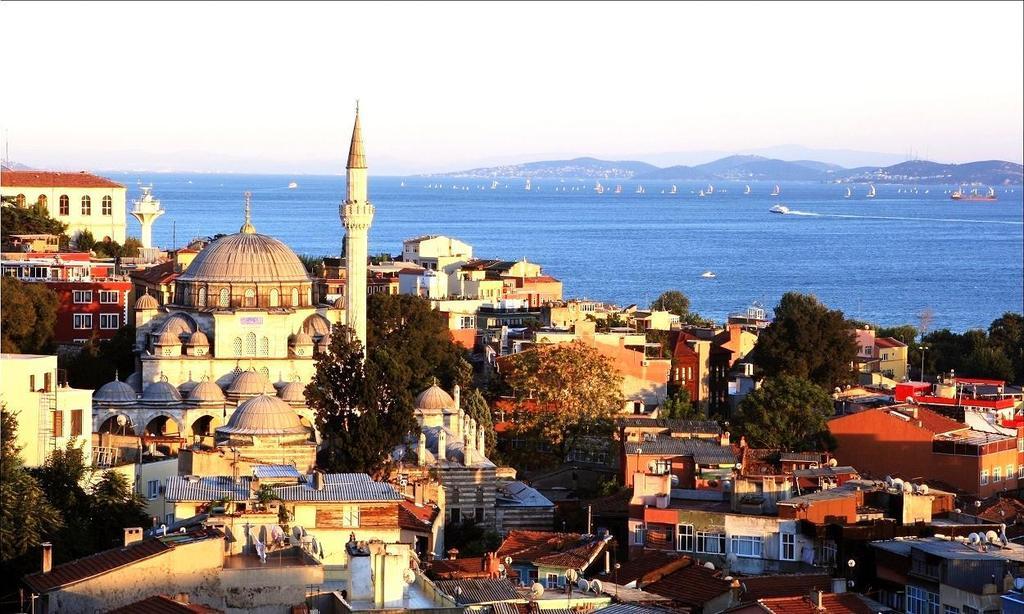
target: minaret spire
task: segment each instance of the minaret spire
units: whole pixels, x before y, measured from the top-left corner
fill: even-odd
[[[346,200],[342,203],[340,212],[345,232],[342,249],[346,264],[347,281],[346,294],[346,322],[353,335],[361,343],[365,354],[366,346],[366,313],[368,246],[368,233],[376,210],[368,200],[367,169],[361,131],[358,100],[351,140],[346,175],[347,179]]]
[[[256,230],[251,221],[251,199],[252,193],[247,190],[244,194],[245,209],[244,207],[245,216],[245,220],[239,232],[246,234],[256,234]]]
[[[348,169],[363,169],[367,168],[361,134],[361,128],[359,112],[359,104],[357,99],[356,106],[356,112],[353,130],[350,145],[348,160],[346,167]]]

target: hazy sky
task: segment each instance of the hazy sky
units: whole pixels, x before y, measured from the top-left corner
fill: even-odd
[[[617,3],[522,4],[69,3],[0,3],[5,55],[0,121],[7,131],[12,159],[34,166],[109,169],[341,172],[356,98],[361,98],[364,132],[371,173],[452,170],[468,166],[560,155],[643,158],[668,152],[742,152],[782,144],[904,154],[951,162],[997,158],[1021,162],[1024,132],[1024,2],[719,4]]]

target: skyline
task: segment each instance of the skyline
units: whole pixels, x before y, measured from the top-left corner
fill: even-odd
[[[45,91],[56,70],[66,85],[53,95],[7,97],[2,134],[13,161],[41,168],[340,174],[344,168],[348,123],[357,98],[361,99],[364,122],[374,135],[366,147],[379,174],[457,171],[481,166],[583,156],[644,160],[658,165],[691,164],[734,153],[751,153],[794,142],[806,148],[879,152],[881,164],[913,156],[943,162],[1000,159],[1021,163],[1024,149],[1024,58],[1019,50],[1024,34],[1022,3],[938,4],[923,14],[912,4],[741,5],[743,11],[716,5],[592,5],[582,14],[575,5],[362,5],[252,4],[241,14],[235,5],[108,4],[62,5],[56,14],[39,4],[1,4],[11,48],[28,50],[33,60],[8,63],[8,81],[27,93]],[[78,25],[92,18],[125,35],[90,36],[84,45]],[[48,21],[47,46],[38,46],[36,22]]]

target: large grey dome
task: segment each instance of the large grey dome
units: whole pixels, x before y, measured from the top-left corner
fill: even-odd
[[[145,389],[142,397],[143,401],[155,403],[178,403],[182,400],[179,391],[167,381],[159,381],[149,384]]]
[[[177,280],[183,282],[311,282],[306,269],[292,250],[280,241],[269,236],[253,233],[241,232],[220,238],[201,251]]]
[[[218,433],[246,435],[285,435],[306,433],[307,429],[302,425],[299,417],[293,408],[277,397],[268,395],[261,395],[246,401],[238,406],[232,415],[227,425],[216,429]]]
[[[268,393],[273,393],[274,389],[259,372],[251,369],[238,374],[229,386],[227,390],[229,394],[240,396],[253,396]]]
[[[106,383],[93,394],[93,401],[108,404],[132,404],[136,402],[137,398],[135,390],[128,383],[117,380]]]

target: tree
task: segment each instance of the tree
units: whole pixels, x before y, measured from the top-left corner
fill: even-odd
[[[103,473],[99,481],[92,490],[90,499],[89,518],[90,533],[94,541],[93,550],[100,550],[112,547],[123,540],[123,529],[130,527],[145,527],[149,520],[145,510],[145,503],[139,494],[134,492],[126,477],[117,471],[109,470]]]
[[[841,311],[830,310],[813,296],[790,292],[784,294],[775,310],[775,317],[771,324],[762,332],[752,353],[753,362],[764,376],[790,375],[809,380],[828,390],[852,382],[854,378],[852,365],[857,353],[855,337]]]
[[[97,243],[91,231],[89,230],[83,230],[75,237],[75,247],[78,252],[90,252],[95,247]]]
[[[682,292],[675,290],[670,290],[662,293],[650,306],[651,310],[667,311],[681,317],[689,312],[690,300]]]
[[[610,360],[593,347],[579,341],[544,346],[514,355],[508,359],[504,377],[516,394],[516,421],[518,430],[534,434],[555,448],[560,459],[564,459],[580,438],[589,435],[601,435],[609,430],[612,417],[622,408],[621,379]]]
[[[821,387],[806,379],[788,375],[765,378],[762,386],[750,394],[740,403],[737,421],[739,429],[752,446],[791,451],[803,451],[835,448],[827,428],[826,419],[834,414],[833,399]]]
[[[496,443],[496,433],[494,429],[490,408],[480,389],[472,388],[463,395],[462,404],[467,414],[475,420],[479,428],[483,429],[485,436],[485,446],[486,456],[490,458],[494,450]]]
[[[76,388],[96,389],[113,380],[117,374],[122,380],[135,370],[133,348],[135,341],[135,326],[128,325],[119,329],[111,339],[101,341],[95,338],[90,339],[75,353],[66,353],[59,356],[61,367],[66,370],[69,385]]]
[[[990,343],[1004,354],[1012,365],[1013,375],[1009,380],[1015,383],[1024,383],[1024,314],[1008,312],[992,322],[988,331]]]
[[[17,416],[2,405],[0,409],[0,521],[0,560],[5,571],[21,568],[14,561],[36,547],[62,525],[61,513],[51,505],[37,482],[24,467],[17,441]]]
[[[61,236],[61,244],[66,246],[67,240],[66,231],[67,225],[50,217],[46,206],[38,201],[30,206],[16,206],[9,197],[4,197],[4,202],[7,206],[0,207],[0,240],[4,246],[9,245],[11,235],[26,234],[51,234]]]
[[[409,394],[397,394],[387,374],[400,369],[401,365],[392,364],[392,358],[383,347],[372,349],[364,364],[362,346],[345,325],[335,325],[328,350],[316,356],[316,371],[306,390],[307,403],[316,413],[316,424],[323,440],[317,463],[327,471],[368,473],[379,477],[385,473],[393,450],[404,443],[408,434],[417,427]]]
[[[24,283],[14,278],[4,277],[0,281],[0,296],[2,296],[2,309],[0,309],[0,336],[3,352],[44,354],[50,352],[53,339],[58,301],[56,293],[39,283]]]
[[[677,392],[668,398],[663,402],[658,411],[658,417],[672,419],[699,420],[706,420],[707,417],[701,409],[693,405],[691,399],[688,389],[684,388],[680,388]]]

